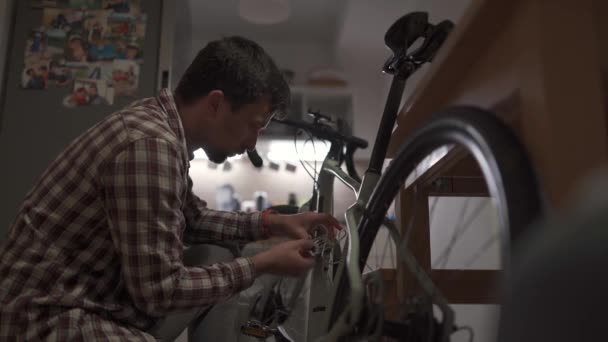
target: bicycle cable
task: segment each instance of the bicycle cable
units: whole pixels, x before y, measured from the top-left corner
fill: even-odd
[[[313,189],[317,187],[318,185],[315,175],[312,174],[311,173],[303,160],[301,159],[300,154],[297,147],[297,142],[298,132],[303,131],[310,135],[310,133],[304,130],[298,130],[294,135],[294,146],[296,154],[300,163],[305,171],[313,181]],[[316,174],[316,168],[315,170],[315,174]]]

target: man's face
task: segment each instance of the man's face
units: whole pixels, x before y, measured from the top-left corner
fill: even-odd
[[[201,141],[207,141],[201,145],[211,161],[218,163],[222,163],[229,157],[255,149],[258,136],[262,130],[266,127],[272,116],[270,112],[270,102],[268,97],[264,96],[254,103],[244,105],[234,112],[230,106],[226,101],[218,108],[217,118],[214,123],[214,128],[212,133],[205,137],[201,137]]]

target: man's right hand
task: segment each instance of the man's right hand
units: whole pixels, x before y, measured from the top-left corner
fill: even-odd
[[[313,247],[313,240],[308,239],[295,240],[287,241],[279,244],[266,251],[259,253],[251,258],[257,274],[266,273],[282,276],[297,277],[301,276],[314,265],[315,259],[310,252]]]

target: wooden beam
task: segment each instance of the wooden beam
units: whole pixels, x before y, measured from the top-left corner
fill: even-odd
[[[451,149],[447,154],[426,169],[421,171],[410,186],[416,184],[422,187],[425,187],[429,185],[444,172],[454,167],[460,163],[466,156],[466,152],[461,148],[456,147]]]
[[[418,189],[411,187],[401,191],[398,200],[398,209],[397,213],[401,228],[400,235],[409,234],[405,231],[408,227],[412,218],[414,220],[411,225],[409,236],[409,246],[412,253],[419,263],[422,269],[430,273],[431,268],[430,243],[429,218],[428,196],[424,188]],[[396,297],[400,303],[404,302],[406,298],[421,293],[421,289],[415,277],[403,263],[398,263],[396,281],[397,286],[396,291]]]
[[[431,277],[434,283],[447,299],[449,303],[456,304],[495,304],[499,303],[498,289],[497,284],[499,284],[500,271],[490,270],[445,270],[434,269],[431,273]]]
[[[499,289],[500,271],[494,270],[461,270],[433,269],[431,272],[431,279],[441,292],[451,304],[499,304],[500,300]],[[393,269],[382,269],[381,272],[386,285],[385,292],[385,302],[394,314],[403,302],[399,300],[396,294],[397,276],[397,271]]]
[[[473,157],[461,148],[455,147],[448,152],[445,156],[432,165],[416,178],[410,186],[414,185],[428,188],[429,195],[436,196],[488,196],[487,186],[476,161]]]

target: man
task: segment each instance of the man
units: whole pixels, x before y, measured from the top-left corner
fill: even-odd
[[[274,113],[285,112],[289,101],[289,89],[273,61],[257,44],[238,36],[212,42],[200,51],[181,79],[174,93],[164,88],[156,98],[143,99],[101,121],[70,144],[48,168],[28,194],[0,252],[0,340],[36,340],[83,341],[99,340],[150,341],[163,337],[163,321],[175,313],[187,317],[180,321],[185,326],[213,304],[226,299],[249,286],[258,275],[266,273],[288,276],[301,276],[314,264],[309,252],[313,245],[307,233],[319,224],[339,228],[337,221],[330,216],[312,213],[283,216],[270,213],[229,213],[205,209],[205,203],[193,194],[187,168],[195,150],[202,147],[212,161],[218,163],[255,147],[258,134],[268,123]],[[250,258],[237,258],[230,262],[186,268],[183,263],[184,246],[215,240],[236,240],[249,241],[274,236],[293,238]]]

